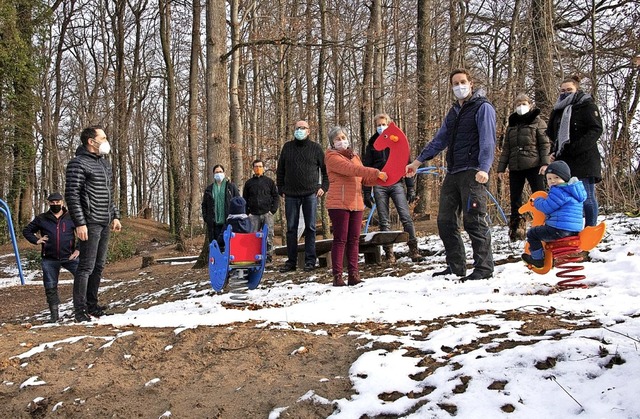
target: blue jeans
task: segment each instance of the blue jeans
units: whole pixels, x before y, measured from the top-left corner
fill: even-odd
[[[47,301],[49,305],[58,305],[60,302],[57,290],[59,274],[61,267],[64,268],[75,276],[79,262],[79,258],[71,260],[68,259],[64,260],[49,259],[43,258],[41,263],[43,274],[43,280]]]
[[[581,178],[580,181],[582,181],[587,193],[587,197],[583,204],[583,208],[585,220],[585,226],[597,226],[598,210],[598,204],[595,189],[595,184],[593,178]]]
[[[559,229],[546,225],[531,227],[527,233],[527,240],[529,244],[529,249],[531,253],[542,248],[542,242],[551,242],[563,238],[579,234],[579,232],[573,232]]]
[[[288,260],[286,263],[291,266],[297,266],[297,233],[301,208],[305,224],[304,236],[305,238],[305,265],[315,265],[316,261],[315,238],[316,240],[316,217],[317,197],[315,193],[310,195],[298,197],[294,196],[285,196],[285,214],[287,225],[287,231],[286,235]]]
[[[84,241],[79,240],[77,246],[80,253],[79,257],[80,261],[76,271],[73,288],[73,302],[75,313],[89,309],[93,309],[97,308],[98,302],[98,291],[103,270],[106,262],[110,233],[110,229],[109,225],[87,224],[88,234],[88,239]]]
[[[390,230],[389,204],[389,198],[393,201],[397,211],[404,230],[409,234],[409,241],[416,241],[415,230],[408,204],[405,191],[402,185],[402,181],[400,181],[390,186],[373,186],[373,192],[381,231],[386,231]]]
[[[61,268],[64,268],[75,276],[79,262],[79,258],[71,260],[65,260],[47,259],[43,258],[41,264],[43,272],[43,281],[45,289],[57,288],[58,284],[59,273]]]

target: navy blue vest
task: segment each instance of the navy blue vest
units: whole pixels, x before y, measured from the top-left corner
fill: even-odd
[[[449,135],[446,159],[448,171],[450,173],[454,173],[463,169],[473,167],[479,167],[479,134],[476,119],[476,115],[480,106],[484,103],[489,103],[487,99],[483,96],[478,96],[464,103],[458,114],[455,110],[457,104],[452,107],[446,117],[445,121]]]

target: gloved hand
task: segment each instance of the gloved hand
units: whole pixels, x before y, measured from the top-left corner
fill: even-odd
[[[406,197],[407,201],[409,204],[413,203],[416,199],[416,195],[415,190],[414,188],[407,188]]]
[[[367,188],[366,187],[363,191],[363,195],[364,203],[367,208],[371,208],[373,207],[373,203],[371,193],[371,189]]]

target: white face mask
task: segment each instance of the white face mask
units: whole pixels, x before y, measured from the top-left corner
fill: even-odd
[[[530,110],[530,106],[528,105],[523,104],[516,107],[516,111],[519,115],[523,115],[529,112]]]
[[[219,183],[223,181],[225,177],[225,174],[223,173],[215,173],[214,175],[214,179]]]
[[[106,142],[102,142],[99,146],[99,150],[98,151],[100,155],[107,155],[109,154],[111,149],[110,145],[108,141],[104,141]]]
[[[349,140],[345,139],[344,140],[336,141],[334,143],[334,148],[339,151],[347,149],[349,146]]]
[[[452,87],[454,96],[459,100],[462,100],[468,97],[471,91],[471,86],[468,84],[460,84]]]

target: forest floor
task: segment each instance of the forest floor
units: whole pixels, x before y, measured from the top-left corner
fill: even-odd
[[[59,287],[65,320],[55,325],[46,324],[48,313],[40,276],[36,275],[27,286],[0,287],[0,417],[91,417],[104,418],[158,417],[167,410],[175,417],[214,418],[266,418],[277,406],[289,406],[280,418],[323,418],[333,413],[331,405],[319,405],[310,400],[300,400],[301,389],[312,389],[330,400],[350,397],[354,392],[348,369],[364,351],[350,332],[365,329],[374,334],[390,327],[385,324],[301,325],[293,330],[258,328],[253,322],[213,327],[201,326],[177,334],[175,328],[116,327],[92,324],[76,324],[70,320],[72,287],[69,280]],[[109,313],[121,313],[171,301],[187,299],[190,293],[208,289],[207,271],[191,269],[191,264],[154,264],[142,269],[142,256],[158,258],[198,254],[204,239],[200,236],[187,241],[187,252],[177,252],[165,225],[142,219],[130,219],[123,222],[123,228],[135,230],[139,236],[135,257],[106,265],[99,301],[108,305]],[[396,263],[392,267],[381,265],[363,265],[362,278],[384,275],[401,276],[413,271],[412,263]],[[261,288],[284,279],[276,270],[285,260],[278,257],[265,273]],[[540,331],[555,328],[554,319],[543,315],[528,319],[528,325]],[[56,350],[45,351],[24,361],[15,356],[45,344],[54,345]],[[434,221],[417,222],[416,229],[421,235],[434,233]],[[319,282],[331,285],[330,270],[318,269],[314,274]],[[35,376],[48,385],[19,388],[20,384]],[[165,386],[155,388],[150,380],[161,375]],[[303,346],[308,350],[303,356],[292,357],[292,351]],[[305,273],[297,273],[293,281],[306,281]],[[11,253],[10,246],[5,245],[0,250],[2,255]],[[13,258],[2,258],[0,264],[10,264]],[[30,245],[24,239],[19,246],[27,250]],[[118,338],[118,345],[104,344]],[[189,287],[179,286],[188,282],[197,285]],[[63,273],[61,279],[70,279],[69,273]],[[329,382],[321,377],[337,377]],[[318,329],[327,333],[313,333]]]

